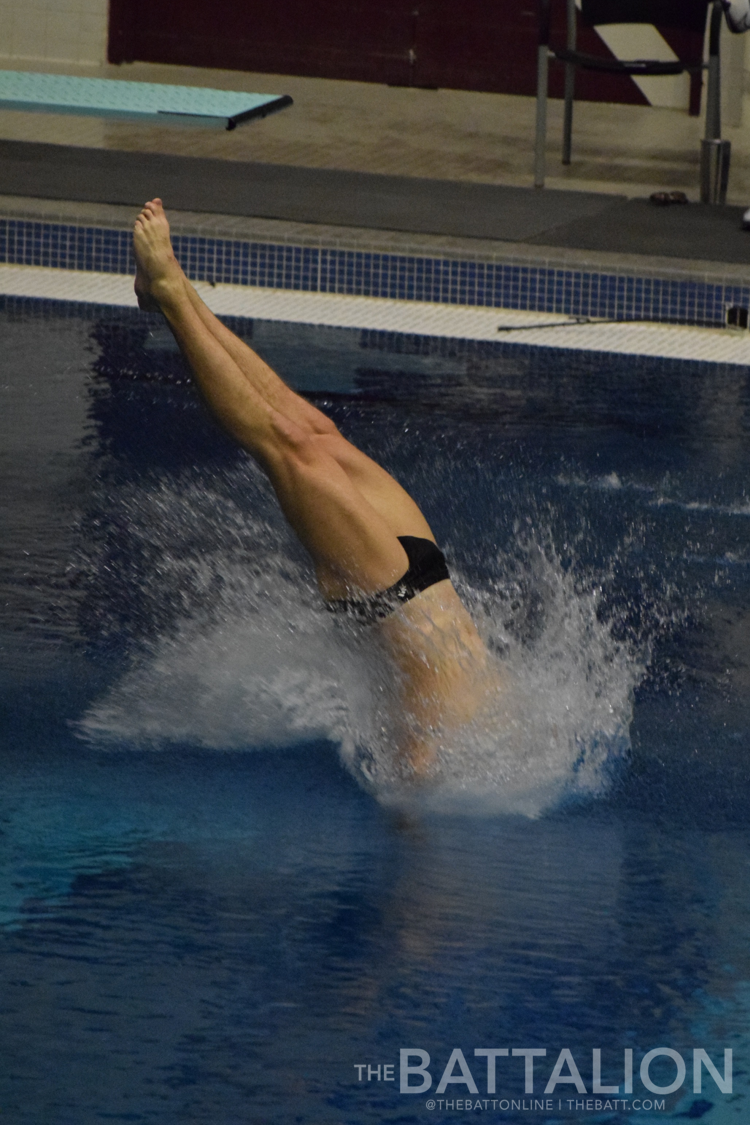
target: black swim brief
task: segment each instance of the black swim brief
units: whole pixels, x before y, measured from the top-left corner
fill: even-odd
[[[450,577],[444,554],[431,540],[412,536],[398,536],[407,555],[409,566],[402,578],[385,590],[360,598],[335,599],[326,603],[330,612],[347,614],[362,624],[371,624],[388,616],[400,606],[431,586]]]

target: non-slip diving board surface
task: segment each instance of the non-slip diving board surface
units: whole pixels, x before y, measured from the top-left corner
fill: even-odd
[[[243,122],[275,112],[292,104],[291,96],[250,93],[195,87],[13,71],[0,71],[0,107],[28,111],[101,116],[158,123],[205,125],[231,130]]]

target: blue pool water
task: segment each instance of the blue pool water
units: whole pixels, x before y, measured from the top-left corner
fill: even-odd
[[[488,642],[511,671],[522,704],[519,722],[488,740],[469,731],[445,762],[441,798],[405,812],[384,799],[388,760],[378,729],[377,670],[361,636],[342,630],[321,611],[304,554],[291,538],[259,473],[208,419],[160,322],[127,311],[8,299],[0,307],[2,472],[0,642],[3,742],[0,835],[0,1114],[23,1125],[89,1125],[103,1121],[262,1125],[410,1122],[702,1119],[710,1123],[746,1120],[750,970],[750,536],[750,393],[745,369],[267,323],[233,323],[290,382],[326,407],[346,434],[400,478],[422,505]],[[638,1068],[654,1048],[676,1050],[687,1062],[687,1079],[668,1095],[649,1093]],[[433,1085],[423,1095],[400,1091],[399,1050],[428,1052]],[[498,1057],[495,1095],[477,1048],[538,1049],[533,1096],[524,1092],[524,1057]],[[722,1075],[725,1047],[735,1052],[731,1094],[705,1073],[701,1091],[692,1089],[693,1050],[705,1049]],[[544,1092],[562,1049],[577,1063],[585,1096],[569,1081]],[[436,1089],[453,1050],[460,1047],[478,1091],[465,1080]],[[647,1073],[662,1088],[675,1079],[675,1059],[660,1055]],[[601,1050],[602,1082],[619,1093],[593,1093],[592,1051]],[[624,1091],[624,1052],[634,1052],[633,1091]]]

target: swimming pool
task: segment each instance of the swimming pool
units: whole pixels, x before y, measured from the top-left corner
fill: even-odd
[[[748,895],[750,509],[747,369],[258,321],[233,323],[290,382],[324,404],[347,434],[403,480],[424,509],[488,640],[510,667],[529,701],[512,739],[471,740],[447,767],[442,803],[405,814],[381,800],[367,745],[378,738],[369,653],[321,612],[304,556],[284,527],[262,477],[207,419],[161,324],[127,310],[4,298],[0,316],[4,360],[1,667],[3,686],[2,1066],[0,1110],[12,1122],[82,1125],[100,1121],[333,1123],[594,1120],[627,1121],[679,1115],[740,1122],[747,1113]],[[688,1075],[671,1094],[657,1094],[641,1081],[641,1059],[657,1047],[681,1053]],[[725,1047],[734,1050],[733,1093],[723,1093],[704,1067],[701,1091],[692,1089],[693,1050],[705,1050],[723,1075]],[[400,1050],[429,1053],[430,1090],[401,1092]],[[645,1073],[657,1088],[673,1084],[676,1060],[661,1054]],[[571,1080],[568,1062],[545,1094],[562,1049],[572,1052],[586,1095]],[[437,1090],[454,1048],[463,1052],[477,1095],[454,1058],[451,1083]],[[482,1048],[504,1049],[491,1095]],[[601,1051],[601,1083],[619,1092],[593,1093],[592,1051]],[[533,1093],[517,1051],[536,1049]],[[623,1078],[628,1050],[635,1061],[631,1091]],[[415,1052],[408,1086],[422,1083]]]

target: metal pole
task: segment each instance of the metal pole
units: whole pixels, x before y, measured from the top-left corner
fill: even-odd
[[[721,134],[720,58],[719,49],[721,26],[723,11],[720,0],[713,1],[710,20],[707,93],[705,124],[705,140],[720,140]]]
[[[730,160],[730,141],[721,141],[720,43],[720,36],[723,12],[721,0],[714,0],[710,14],[708,73],[704,138],[701,144],[701,202],[711,204],[725,204],[727,191]]]

